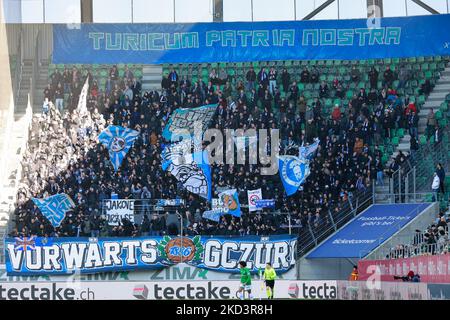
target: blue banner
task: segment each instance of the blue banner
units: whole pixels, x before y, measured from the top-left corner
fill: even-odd
[[[53,63],[81,63],[92,64],[138,63],[147,64],[262,61],[273,60],[305,60],[342,59],[346,60],[440,55],[450,55],[448,30],[450,30],[450,19],[448,14],[424,16],[372,19],[326,20],[318,21],[246,22],[179,24],[81,24],[79,29],[75,29],[65,24],[53,25]]]
[[[161,269],[182,262],[201,268],[230,273],[239,273],[238,262],[244,260],[252,272],[257,272],[259,268],[264,268],[269,261],[278,273],[286,272],[295,265],[295,259],[297,238],[287,235],[267,237],[250,236],[244,237],[168,237],[112,238],[6,238],[5,243],[6,271],[10,275],[70,274],[75,272],[86,273],[91,273],[115,271],[133,271],[147,269]]]
[[[49,221],[54,227],[59,227],[62,221],[64,220],[66,212],[75,206],[71,198],[63,193],[50,196],[44,199],[32,198],[32,200],[42,213]]]
[[[156,207],[157,206],[163,207],[168,206],[179,206],[184,205],[185,202],[184,199],[157,199]]]
[[[258,209],[269,208],[275,208],[275,200],[273,199],[262,199],[260,200],[256,200],[255,202],[256,206]]]
[[[288,155],[284,155],[279,157],[279,174],[286,192],[288,196],[295,194],[300,187],[304,182],[310,173],[309,165],[309,161],[301,159],[297,157]]]
[[[134,143],[135,139],[138,137],[139,133],[138,131],[126,128],[119,126],[109,125],[106,129],[102,131],[98,137],[99,142],[108,148],[110,159],[115,171],[118,170],[124,158]]]
[[[411,221],[430,205],[428,202],[421,204],[406,204],[384,205],[373,205],[337,232],[307,256],[307,258],[363,258],[401,229],[404,226]]]

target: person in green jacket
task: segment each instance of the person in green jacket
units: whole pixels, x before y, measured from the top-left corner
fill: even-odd
[[[277,276],[275,270],[272,266],[270,262],[268,262],[264,271],[264,280],[266,287],[266,291],[268,299],[273,299],[275,280]]]
[[[240,287],[238,291],[238,295],[241,300],[243,300],[245,296],[245,292],[248,292],[249,300],[253,299],[251,292],[251,276],[250,271],[247,267],[247,265],[245,261],[240,261],[239,263],[239,267],[241,276],[240,283]]]

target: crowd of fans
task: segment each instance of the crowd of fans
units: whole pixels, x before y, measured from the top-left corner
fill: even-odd
[[[260,176],[258,165],[212,165],[212,189],[216,198],[218,188],[234,188],[238,190],[241,204],[247,204],[247,190],[261,188],[264,199],[275,199],[277,211],[290,214],[291,224],[300,228],[328,223],[328,211],[336,212],[359,191],[365,191],[375,179],[377,184],[383,184],[382,154],[379,147],[391,133],[391,129],[402,128],[409,129],[413,139],[417,138],[417,108],[407,97],[399,95],[393,85],[395,79],[399,79],[399,88],[409,80],[403,65],[397,75],[388,66],[381,77],[375,67],[369,72],[370,92],[361,89],[350,100],[347,105],[335,105],[330,115],[323,112],[323,98],[343,97],[348,84],[336,77],[332,83],[321,82],[318,97],[310,104],[299,89],[298,83],[319,83],[320,70],[304,68],[298,76],[281,67],[279,76],[275,65],[262,68],[258,73],[251,67],[245,75],[245,80],[236,80],[224,70],[211,70],[208,84],[200,80],[193,83],[185,76],[180,78],[175,70],[163,76],[161,90],[143,91],[140,82],[127,67],[119,77],[119,69],[115,66],[110,69],[105,87],[99,87],[99,83],[90,70],[67,69],[53,73],[44,94],[45,98],[42,115],[34,118],[28,149],[23,161],[24,173],[24,185],[19,194],[16,210],[14,235],[63,236],[128,236],[174,234],[179,233],[179,216],[183,216],[185,234],[242,235],[288,233],[282,226],[287,225],[288,214],[248,213],[245,208],[241,218],[224,215],[219,223],[202,218],[202,213],[211,208],[205,200],[187,191],[168,173],[161,169],[162,132],[172,112],[179,107],[191,108],[207,104],[219,104],[210,126],[219,129],[280,128],[280,154],[297,154],[299,145],[311,143],[316,138],[320,138],[320,148],[311,163],[311,174],[303,186],[303,190],[287,198],[279,176]],[[185,204],[164,214],[152,210],[143,212],[137,209],[136,214],[145,215],[138,224],[125,220],[117,227],[108,226],[102,213],[102,201],[111,198],[112,192],[124,199],[136,199],[138,204],[147,199],[185,199]],[[115,173],[110,162],[107,149],[95,140],[100,131],[111,123],[138,130],[141,134],[124,160],[119,171]],[[68,194],[76,204],[76,208],[68,213],[60,227],[54,229],[30,199],[34,197],[40,198],[61,192]],[[89,93],[87,99],[88,118],[81,120],[76,108],[85,77],[89,77]],[[352,68],[350,81],[359,82],[363,76],[357,68]],[[377,84],[381,79],[384,87],[378,91]]]
[[[450,221],[450,217],[448,213],[440,212],[437,218],[424,230],[416,230],[411,242],[410,243],[400,244],[390,249],[385,258],[390,259],[407,258],[425,255],[431,255],[448,254],[450,245],[448,233],[448,224]]]

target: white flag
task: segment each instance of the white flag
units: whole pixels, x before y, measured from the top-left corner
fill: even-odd
[[[261,210],[256,207],[256,200],[261,200],[262,198],[262,193],[261,189],[258,189],[254,190],[247,190],[248,196],[248,207],[250,212],[258,210]]]
[[[87,106],[86,108],[87,103],[87,99],[89,84],[89,77],[87,77],[80,94],[78,103],[77,108],[78,113],[81,115],[85,115],[87,112]]]

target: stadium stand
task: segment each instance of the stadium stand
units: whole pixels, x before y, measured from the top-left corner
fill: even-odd
[[[400,244],[390,249],[384,258],[387,259],[409,258],[417,256],[428,255],[433,255],[448,254],[450,242],[448,236],[448,223],[450,222],[449,211],[445,212],[441,212],[437,218],[424,230],[416,230],[415,234],[411,235],[411,241],[403,244]]]
[[[223,216],[218,224],[202,218],[201,213],[208,209],[204,200],[177,187],[177,181],[161,169],[160,151],[163,139],[161,133],[172,110],[180,106],[189,108],[216,102],[221,106],[209,127],[224,128],[277,127],[281,129],[281,152],[294,152],[303,142],[311,143],[316,136],[320,138],[319,152],[312,162],[311,175],[304,185],[303,192],[286,199],[279,178],[261,177],[253,166],[213,166],[213,186],[236,186],[244,204],[247,189],[263,188],[263,198],[275,198],[278,212],[290,212],[291,224],[300,234],[300,245],[312,243],[312,229],[320,242],[333,224],[342,225],[346,220],[341,218],[344,212],[352,211],[357,200],[370,198],[373,179],[380,186],[386,182],[385,176],[409,156],[391,158],[405,135],[415,136],[421,149],[433,144],[433,134],[417,134],[420,110],[449,59],[439,56],[432,58],[418,58],[348,61],[278,61],[272,62],[163,65],[162,90],[142,91],[140,82],[143,74],[141,65],[48,65],[49,86],[43,93],[51,102],[50,112],[34,117],[27,154],[23,160],[24,186],[20,191],[14,217],[15,227],[11,236],[125,236],[175,234],[181,230],[166,228],[172,214],[158,215],[153,213],[139,225],[125,221],[118,227],[107,226],[102,215],[102,202],[116,192],[120,198],[142,199],[143,189],[149,190],[152,198],[183,198],[187,202],[179,210],[184,216],[186,234],[245,235],[249,234],[266,235],[287,232],[288,216],[267,212],[261,215],[244,214],[241,219]],[[137,129],[141,134],[117,175],[104,168],[111,165],[105,148],[96,142],[97,134],[109,123]],[[75,201],[76,207],[67,217],[59,228],[53,228],[29,198],[46,196],[64,191]],[[81,88],[87,76],[91,79],[87,106],[90,112],[90,125],[83,130],[76,130],[80,120],[75,110]],[[438,127],[447,127],[447,104],[435,113]]]

